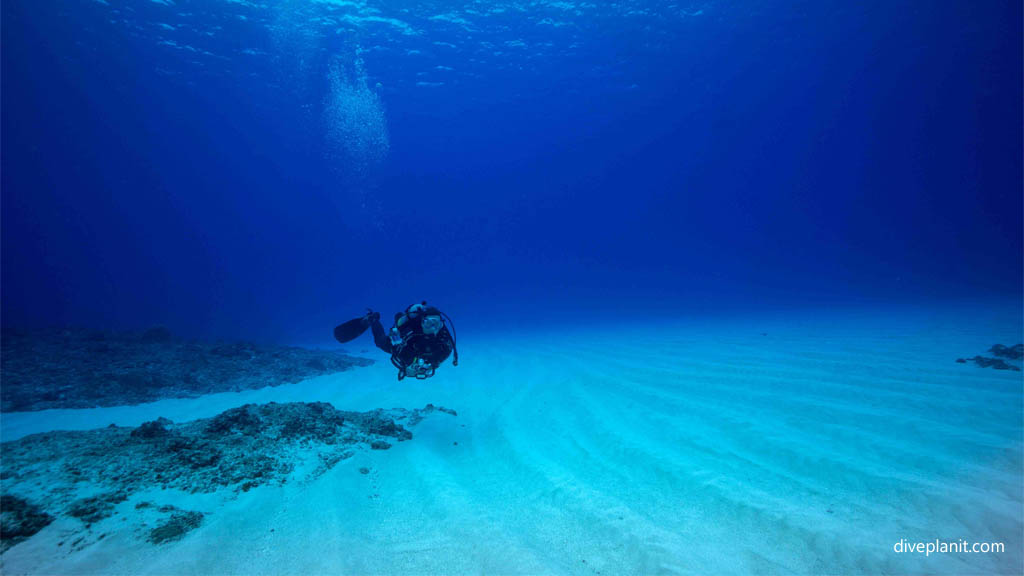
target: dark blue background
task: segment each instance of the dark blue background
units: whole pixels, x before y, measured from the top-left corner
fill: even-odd
[[[391,152],[379,170],[358,178],[326,160],[316,109],[324,99],[328,58],[348,45],[345,36],[328,39],[305,77],[288,69],[264,27],[225,17],[236,5],[192,1],[225,24],[208,49],[255,46],[269,55],[245,63],[189,65],[190,56],[109,21],[109,8],[96,2],[7,0],[2,4],[2,318],[4,326],[69,324],[134,329],[160,323],[184,334],[299,341],[328,338],[333,324],[372,305],[386,313],[425,297],[469,327],[556,323],[582,317],[832,306],[850,303],[1020,299],[1022,287],[1022,82],[1020,2],[742,2],[708,6],[703,13],[653,30],[648,22],[585,22],[574,53],[519,66],[480,68],[477,77],[432,88],[414,86],[415,58],[394,51],[363,56],[370,81],[383,83]],[[528,42],[565,32],[518,29],[512,14],[508,26]],[[157,3],[138,2],[135,15],[166,9]],[[454,55],[442,64],[471,67]]]

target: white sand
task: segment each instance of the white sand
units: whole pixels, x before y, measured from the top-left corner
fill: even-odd
[[[414,429],[414,439],[383,452],[364,451],[312,482],[263,487],[238,496],[155,493],[123,502],[118,511],[130,517],[140,498],[207,512],[204,524],[181,541],[156,547],[110,518],[92,529],[111,535],[73,554],[58,546],[71,520],[60,520],[3,556],[3,573],[189,574],[428,573],[941,573],[1020,573],[1022,553],[1022,375],[954,363],[954,358],[982,354],[992,343],[1014,344],[1020,340],[1020,316],[963,310],[944,314],[923,312],[834,314],[797,321],[784,317],[708,322],[689,321],[499,337],[461,335],[462,366],[445,366],[432,381],[397,381],[385,357],[373,367],[277,388],[128,407],[6,415],[2,421],[4,440],[45,429],[132,425],[160,416],[181,420],[208,416],[247,402],[324,400],[346,410],[436,404],[458,409],[459,417],[431,416]],[[902,538],[913,541],[964,540],[1006,543],[1004,554],[895,554],[892,546]]]

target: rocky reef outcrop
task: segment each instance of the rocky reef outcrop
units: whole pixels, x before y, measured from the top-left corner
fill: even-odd
[[[89,431],[59,431],[37,434],[0,444],[0,474],[3,550],[33,535],[56,518],[75,518],[83,532],[126,509],[162,514],[159,525],[145,533],[144,538],[155,544],[177,540],[202,523],[203,510],[182,510],[145,501],[132,502],[138,492],[160,488],[195,493],[239,494],[260,486],[319,476],[362,449],[385,449],[412,438],[410,428],[432,413],[456,414],[453,410],[428,405],[421,409],[380,409],[367,412],[341,411],[326,403],[247,404],[221,413],[214,417],[176,424],[162,417],[133,428],[113,426]],[[85,537],[73,538],[72,546],[81,546]]]
[[[0,495],[0,554],[10,547],[30,537],[53,521],[53,517],[45,512],[37,505],[23,498],[9,494]]]
[[[957,358],[956,363],[965,363],[972,362],[977,365],[984,368],[992,368],[997,370],[1020,371],[1022,367],[1006,362],[1006,359],[1020,361],[1024,352],[1024,344],[1019,344],[1012,346],[1007,346],[1000,344],[995,344],[988,351],[997,358],[987,357],[977,355],[972,358]]]
[[[998,344],[993,345],[989,350],[994,356],[1004,358],[1015,360],[1020,360],[1024,355],[1024,344],[1019,343],[1019,344],[1009,347],[1004,345]]]
[[[169,518],[164,521],[159,525],[151,530],[148,534],[147,540],[154,544],[161,544],[178,540],[182,538],[190,531],[198,527],[202,522],[204,516],[202,513],[194,511],[178,511],[173,507],[165,507],[174,510]]]
[[[1,340],[0,365],[3,375],[3,385],[0,389],[0,412],[140,404],[163,398],[197,397],[204,394],[281,385],[372,364],[373,360],[351,356],[340,352],[255,344],[247,342],[207,342],[176,339],[166,328],[154,328],[140,334],[119,334],[80,330],[56,330],[31,332],[5,331]]]

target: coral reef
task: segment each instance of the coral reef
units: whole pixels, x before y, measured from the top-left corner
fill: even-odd
[[[10,547],[30,537],[53,521],[53,517],[43,511],[36,505],[24,499],[13,495],[5,494],[0,497],[0,554]]]
[[[99,521],[112,515],[116,505],[126,500],[128,496],[123,492],[111,492],[81,499],[72,503],[67,512],[69,515],[80,519],[88,525]]]
[[[139,491],[155,488],[174,489],[186,492],[238,494],[262,485],[318,477],[362,448],[382,449],[413,438],[406,426],[413,426],[430,413],[455,411],[429,405],[422,409],[379,409],[367,412],[341,411],[326,403],[271,403],[259,405],[249,404],[223,412],[214,417],[176,424],[163,417],[134,428],[112,426],[88,431],[56,431],[37,434],[1,444],[3,535],[4,549],[34,534],[58,515],[79,519],[84,531],[117,513],[117,507]],[[127,509],[145,511],[150,508],[170,516],[145,537],[156,544],[176,540],[201,523],[203,512],[184,511],[144,501],[126,505]],[[33,494],[33,505],[16,494]],[[303,479],[294,471],[308,471]]]
[[[977,365],[984,368],[989,367],[998,370],[1021,371],[1021,368],[1017,366],[1009,364],[1003,360],[998,358],[989,358],[980,356],[976,356],[968,359],[962,358],[958,358],[956,362],[961,363],[973,362]]]
[[[138,404],[168,397],[195,397],[209,393],[275,386],[372,364],[372,360],[350,356],[340,352],[253,344],[245,342],[211,342],[178,340],[165,328],[157,327],[140,334],[116,334],[78,330],[57,330],[33,332],[6,331],[3,335],[0,357],[4,385],[0,389],[0,412]]]
[[[179,540],[188,532],[198,527],[201,523],[204,516],[202,513],[194,511],[173,512],[170,518],[155,528],[151,530],[147,539],[152,543],[157,544]]]
[[[1000,344],[995,344],[988,351],[999,358],[991,358],[978,355],[972,358],[958,358],[955,362],[960,363],[972,362],[981,367],[990,367],[997,370],[1022,371],[1020,367],[1006,362],[1003,358],[1013,360],[1020,360],[1024,354],[1024,344],[1018,344],[1010,347]]]
[[[1009,347],[1000,344],[996,344],[991,347],[989,351],[995,356],[1009,359],[1020,360],[1024,354],[1024,344],[1019,343],[1019,344]]]

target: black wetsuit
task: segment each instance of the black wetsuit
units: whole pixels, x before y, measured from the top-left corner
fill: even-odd
[[[390,355],[392,364],[399,369],[399,380],[409,375],[420,379],[432,376],[434,372],[450,355],[454,355],[453,365],[458,365],[458,353],[455,340],[454,327],[449,317],[436,308],[423,302],[411,306],[401,313],[396,314],[394,326],[387,332],[380,321],[380,314],[371,311],[366,315],[338,325],[334,331],[335,338],[342,343],[350,342],[365,332],[367,327],[371,327],[375,345]]]
[[[388,354],[392,354],[392,345],[389,337],[382,325],[380,321],[379,316],[375,315],[371,321],[371,328],[373,335],[375,345],[380,349]]]
[[[370,316],[370,324],[376,347],[391,355],[392,364],[399,369],[400,379],[404,377],[406,368],[420,362],[429,365],[427,376],[432,375],[434,370],[442,364],[455,350],[455,341],[453,335],[441,320],[443,315],[436,307],[423,305],[412,305],[403,313],[396,314],[394,325],[391,332],[385,331],[377,313]],[[440,323],[432,334],[424,330],[423,320],[432,316]],[[396,330],[401,339],[401,344],[392,344],[391,336]],[[454,360],[457,366],[457,352]]]

